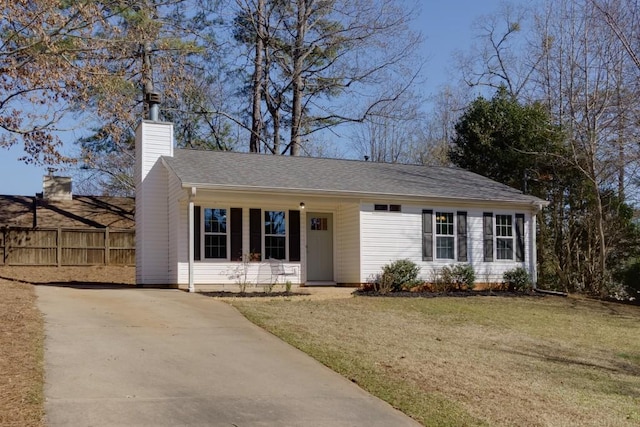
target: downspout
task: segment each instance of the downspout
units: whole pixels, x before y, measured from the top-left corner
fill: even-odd
[[[195,292],[194,279],[194,243],[195,239],[194,232],[194,199],[196,195],[196,188],[192,186],[189,197],[188,214],[189,235],[188,239],[189,241],[188,254],[188,288],[189,292]]]
[[[537,288],[537,222],[537,214],[542,211],[542,206],[539,202],[534,202],[534,209],[531,214],[530,229],[530,243],[531,241],[530,250],[530,270],[532,285],[534,290],[538,289]]]

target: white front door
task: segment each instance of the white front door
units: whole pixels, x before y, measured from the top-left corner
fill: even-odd
[[[307,223],[306,227],[307,239],[307,281],[333,281],[333,215],[330,213],[315,213],[309,212],[307,215]]]

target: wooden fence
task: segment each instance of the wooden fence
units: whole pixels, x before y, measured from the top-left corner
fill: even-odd
[[[32,228],[10,227],[0,230],[0,265],[13,266],[79,266],[102,265],[135,265],[135,232],[131,230],[91,229]]]

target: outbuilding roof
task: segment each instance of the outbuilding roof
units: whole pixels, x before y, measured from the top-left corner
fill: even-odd
[[[248,153],[175,149],[173,157],[163,156],[163,162],[178,178],[184,187],[211,188],[242,190],[257,190],[281,192],[298,192],[338,194],[364,196],[390,196],[455,199],[483,201],[530,203],[545,203],[544,201],[482,176],[456,167],[441,167],[384,163],[339,159],[282,156]]]
[[[69,228],[96,228],[131,229],[135,228],[135,199],[131,197],[85,196],[73,196],[72,200],[44,200],[38,197],[26,196],[0,195],[0,227],[39,227],[50,228],[54,227]]]

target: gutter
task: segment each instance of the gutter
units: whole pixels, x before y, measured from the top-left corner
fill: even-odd
[[[434,195],[425,195],[371,192],[340,190],[307,189],[299,188],[277,188],[257,186],[233,185],[203,184],[201,183],[182,183],[182,188],[187,189],[195,187],[202,190],[223,191],[232,193],[247,192],[258,193],[262,195],[272,194],[277,195],[281,195],[285,194],[341,198],[358,198],[377,199],[384,198],[394,200],[431,200],[442,203],[448,203],[485,205],[488,203],[503,203],[520,205],[524,207],[537,206],[547,206],[549,202],[532,197],[527,200],[509,199],[495,199],[460,197],[446,197]]]

